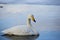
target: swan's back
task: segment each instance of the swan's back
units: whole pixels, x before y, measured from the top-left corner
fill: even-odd
[[[10,28],[3,31],[2,32],[6,34],[10,34],[21,35],[27,35],[32,34],[32,30],[30,29],[25,25],[18,25],[20,26],[15,26]]]

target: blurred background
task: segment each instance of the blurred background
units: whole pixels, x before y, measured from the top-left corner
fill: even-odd
[[[60,0],[0,0],[0,33],[1,35],[1,31],[10,27],[18,25],[26,25],[26,22],[28,14],[33,14],[36,20],[36,23],[33,23],[32,21],[32,25],[35,26],[35,27],[40,34],[39,38],[36,40],[41,40],[39,39],[44,40],[60,40]],[[1,37],[0,38],[1,39],[3,40]],[[4,38],[4,40],[5,40],[5,39]]]

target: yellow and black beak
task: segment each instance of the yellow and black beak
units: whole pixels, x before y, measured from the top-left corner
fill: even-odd
[[[35,22],[37,21],[35,20],[34,16],[32,16],[32,20]]]

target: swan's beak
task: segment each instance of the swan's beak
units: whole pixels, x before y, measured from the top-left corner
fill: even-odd
[[[32,16],[32,20],[35,22],[37,21],[35,20],[34,16]]]
[[[36,22],[36,20],[33,21]]]

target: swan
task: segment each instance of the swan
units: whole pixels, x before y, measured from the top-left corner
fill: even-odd
[[[37,21],[35,20],[34,15],[30,14],[29,14],[27,20],[27,25],[22,25],[16,26],[3,30],[2,33],[12,35],[38,35],[38,33],[34,27],[32,26],[31,21],[31,20],[35,22]]]

